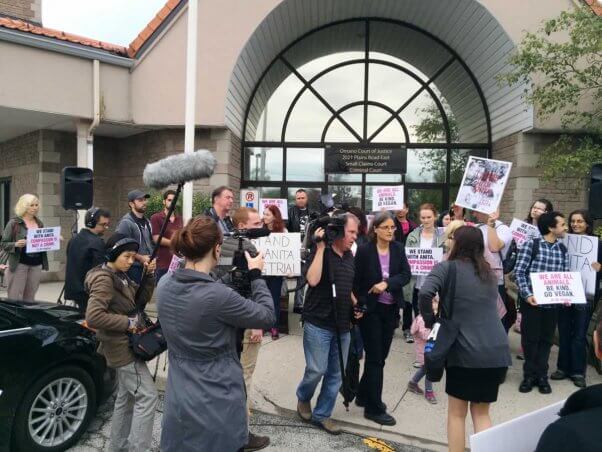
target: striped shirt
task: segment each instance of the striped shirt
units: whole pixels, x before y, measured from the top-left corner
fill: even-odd
[[[566,249],[557,239],[554,243],[550,243],[542,238],[535,241],[531,239],[518,249],[517,260],[514,271],[519,290],[519,294],[525,301],[529,296],[533,296],[533,291],[530,278],[530,273],[551,272],[565,272],[570,271]],[[536,257],[532,260],[533,250],[535,243],[538,243],[539,247]],[[540,307],[552,308],[556,305],[540,305]]]

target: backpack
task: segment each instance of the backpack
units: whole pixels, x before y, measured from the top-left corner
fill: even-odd
[[[518,253],[518,247],[515,240],[513,238],[509,245],[508,251],[504,259],[500,250],[499,254],[502,262],[503,270],[504,275],[511,273],[513,271],[516,264]]]

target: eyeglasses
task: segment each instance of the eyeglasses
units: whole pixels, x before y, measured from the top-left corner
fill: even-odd
[[[394,226],[379,226],[378,229],[389,231],[395,231],[397,228]]]
[[[108,229],[110,227],[109,223],[98,223],[98,226],[105,227],[103,228]]]

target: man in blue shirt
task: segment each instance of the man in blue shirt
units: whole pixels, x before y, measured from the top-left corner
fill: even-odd
[[[535,385],[539,387],[539,392],[543,394],[551,394],[551,388],[548,381],[548,360],[557,323],[557,305],[549,304],[539,304],[534,296],[530,278],[530,273],[551,272],[564,272],[569,271],[568,259],[566,247],[558,240],[564,236],[566,229],[566,223],[563,214],[554,211],[543,214],[538,221],[538,228],[542,237],[529,240],[519,249],[515,272],[521,302],[520,309],[522,314],[521,329],[521,342],[524,352],[523,379],[518,390],[523,393],[530,392]]]

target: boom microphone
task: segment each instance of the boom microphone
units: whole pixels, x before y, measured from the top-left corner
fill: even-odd
[[[242,237],[250,239],[255,239],[263,237],[269,236],[271,232],[269,229],[263,228],[253,228],[249,229],[238,229],[233,232],[225,232],[223,235],[227,237],[236,237],[234,238]]]
[[[143,174],[143,180],[145,185],[155,189],[161,189],[167,186],[179,184],[194,180],[210,177],[214,172],[217,161],[211,152],[207,150],[199,150],[189,154],[179,154],[170,156],[155,162],[146,165]]]

